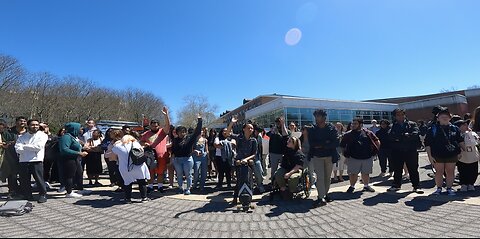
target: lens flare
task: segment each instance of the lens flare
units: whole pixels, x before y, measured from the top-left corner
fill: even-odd
[[[292,28],[294,29],[290,29],[286,34],[285,39],[286,44],[290,46],[294,46],[298,44],[301,40],[302,38],[302,34],[301,30],[297,28]]]

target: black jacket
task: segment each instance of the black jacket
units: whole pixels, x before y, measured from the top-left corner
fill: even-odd
[[[399,122],[394,122],[389,134],[390,144],[390,148],[394,151],[403,151],[401,152],[410,151],[417,151],[421,144],[419,133],[419,129],[416,123],[411,121],[406,121],[402,124],[397,123]]]

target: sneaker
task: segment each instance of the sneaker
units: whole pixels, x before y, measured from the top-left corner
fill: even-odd
[[[126,204],[132,204],[132,200],[130,199],[124,199],[123,203],[124,202]]]
[[[186,190],[184,194],[184,195],[189,196],[187,195],[191,195],[191,191],[190,190]]]
[[[38,201],[36,201],[40,204],[48,202],[47,201],[47,196],[45,195],[42,196],[41,195]]]
[[[370,186],[365,186],[364,189],[364,191],[372,193],[376,192],[375,189],[374,189]]]
[[[73,192],[71,194],[67,194],[66,197],[67,198],[79,198],[83,197],[83,195]]]
[[[462,185],[460,190],[459,188],[460,193],[461,192],[468,192],[468,188],[469,189],[467,185]]]
[[[173,186],[171,185],[167,188],[169,189],[173,189]]]
[[[387,176],[387,173],[384,172],[380,173],[380,175],[378,177],[382,178]]]
[[[474,185],[469,185],[468,187],[468,191],[472,192],[475,191],[476,191],[476,189]]]
[[[320,200],[315,201],[313,205],[313,208],[317,208],[326,206],[327,204],[326,200],[324,199],[320,199],[322,200],[318,199]]]
[[[437,196],[442,194],[443,188],[439,188],[431,195],[437,195]]]
[[[154,190],[154,188],[147,187],[147,194],[151,194]]]
[[[325,200],[327,203],[331,203],[335,201],[327,195],[325,198]]]
[[[355,187],[350,186],[348,190],[347,189],[347,193],[351,193],[350,194],[354,193],[355,189]]]
[[[148,202],[150,202],[152,200],[148,198],[143,198],[142,201],[143,203]]]
[[[456,195],[455,191],[451,188],[449,189],[447,189],[448,196],[456,196]]]
[[[165,192],[163,187],[159,187],[161,188],[158,188],[158,192],[162,194]]]
[[[311,189],[315,190],[316,189],[317,189],[316,185],[314,183],[311,187]]]
[[[57,193],[61,193],[62,194],[66,192],[66,188],[64,187],[60,187],[57,191]]]
[[[414,188],[413,191],[413,193],[420,194],[418,195],[423,195],[425,192],[417,188]]]
[[[389,188],[387,191],[390,192],[396,192],[400,191],[400,188],[394,187]]]
[[[51,190],[52,188],[53,187],[49,184],[51,183],[45,182],[45,185],[47,190]]]

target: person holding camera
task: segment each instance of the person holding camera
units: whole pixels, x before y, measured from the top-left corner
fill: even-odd
[[[441,195],[443,188],[444,173],[446,176],[446,180],[447,192],[449,196],[455,196],[456,194],[452,187],[454,182],[456,165],[463,150],[465,150],[465,144],[460,129],[456,126],[450,123],[452,116],[448,108],[444,108],[437,114],[438,122],[436,127],[430,127],[425,140],[426,149],[430,160],[434,162],[436,171],[435,178],[437,189],[434,193],[434,195]]]

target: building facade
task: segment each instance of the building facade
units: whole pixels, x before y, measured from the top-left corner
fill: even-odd
[[[295,122],[299,126],[309,125],[314,123],[313,112],[318,109],[323,109],[327,111],[328,115],[328,121],[333,123],[340,122],[346,125],[355,118],[359,117],[363,119],[368,126],[373,120],[381,121],[382,119],[393,120],[392,113],[394,109],[399,108],[406,109],[408,114],[408,118],[413,121],[428,121],[433,118],[432,111],[434,107],[439,105],[449,107],[452,113],[463,117],[466,113],[473,113],[476,108],[480,105],[480,89],[472,89],[468,90],[458,91],[437,94],[397,98],[371,100],[367,101],[352,101],[332,100],[309,98],[274,94],[260,96],[250,101],[244,99],[244,104],[232,111],[223,114],[211,127],[214,128],[221,128],[226,127],[234,115],[239,119],[240,125],[250,120],[256,123],[263,128],[268,128],[274,123],[276,118],[283,116],[286,118],[287,123]]]

